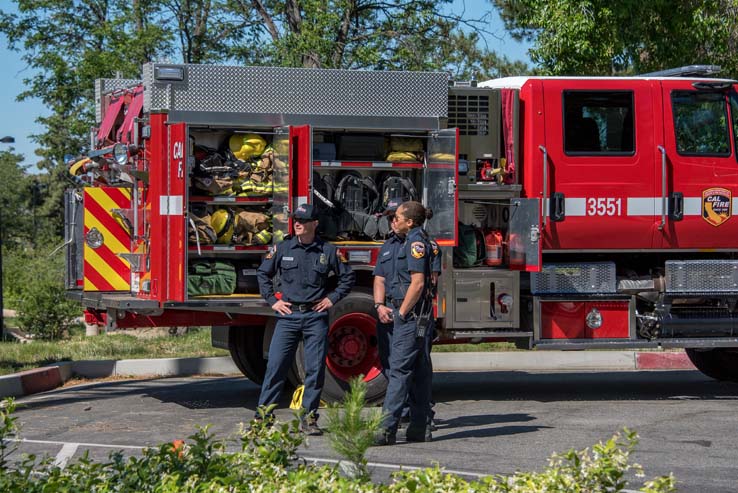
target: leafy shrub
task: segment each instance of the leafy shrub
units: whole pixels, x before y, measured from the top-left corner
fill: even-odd
[[[79,304],[65,298],[63,256],[59,251],[52,257],[50,249],[39,248],[35,250],[16,250],[11,252],[4,272],[7,285],[8,305],[18,310],[17,322],[22,330],[39,338],[48,339],[58,339],[67,331],[81,311]]]
[[[643,468],[638,464],[629,464],[630,456],[638,442],[638,435],[634,432],[626,429],[621,433],[616,433],[611,439],[594,445],[591,451],[587,448],[579,451],[572,449],[563,454],[555,454],[551,457],[548,467],[540,473],[517,472],[512,476],[497,475],[489,476],[476,482],[467,482],[456,476],[444,473],[440,468],[427,469],[396,473],[394,482],[387,490],[393,493],[415,492],[414,493],[445,491],[466,492],[486,491],[490,493],[574,492],[621,492],[627,487],[626,474],[633,472],[638,477],[644,477]],[[649,493],[664,493],[676,491],[676,481],[673,475],[658,477],[645,483],[639,491]]]
[[[124,458],[120,452],[112,453],[107,462],[95,462],[86,455],[62,469],[48,459],[40,461],[29,455],[10,468],[5,460],[8,449],[0,447],[0,491],[11,493],[44,493],[86,491],[131,493],[266,492],[305,493],[336,491],[355,493],[398,493],[475,492],[486,491],[494,493],[531,492],[620,492],[626,487],[625,475],[633,471],[642,476],[641,466],[628,464],[629,457],[637,441],[636,434],[627,430],[609,440],[582,451],[570,451],[552,458],[548,468],[540,473],[517,473],[511,476],[498,475],[471,482],[444,472],[439,467],[396,473],[390,485],[375,484],[363,479],[353,479],[342,476],[337,467],[306,465],[296,455],[297,448],[304,442],[296,419],[288,423],[252,422],[250,426],[241,430],[238,440],[241,449],[236,452],[226,452],[227,441],[214,439],[206,427],[200,429],[185,442],[177,441],[144,450],[142,457]],[[10,443],[7,439],[17,434],[12,400],[6,400],[0,408],[0,443],[4,447]],[[671,475],[647,481],[640,491],[651,493],[675,492],[675,480]]]

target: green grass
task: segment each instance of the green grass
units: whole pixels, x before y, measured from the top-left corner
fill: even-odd
[[[43,365],[63,361],[121,359],[228,356],[228,351],[211,347],[209,329],[189,330],[186,335],[175,337],[138,338],[130,335],[103,335],[88,337],[75,334],[68,339],[60,341],[35,341],[23,344],[15,342],[0,342],[0,375],[36,368]]]
[[[503,351],[516,351],[518,350],[513,342],[494,342],[492,343],[466,344],[446,344],[434,345],[432,351],[435,352],[480,352]]]

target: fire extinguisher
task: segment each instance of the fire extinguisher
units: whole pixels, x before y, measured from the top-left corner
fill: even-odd
[[[479,171],[479,180],[484,181],[491,181],[495,179],[495,169],[492,164],[489,160],[484,160],[478,163],[481,164],[481,167],[478,167]]]
[[[488,230],[485,235],[485,242],[486,254],[484,263],[489,266],[498,266],[502,264],[503,260],[503,238],[502,233],[498,230]]]
[[[520,237],[510,232],[507,243],[508,247],[509,265],[514,268],[516,267],[520,268],[524,265],[526,260],[525,255],[525,247]]]

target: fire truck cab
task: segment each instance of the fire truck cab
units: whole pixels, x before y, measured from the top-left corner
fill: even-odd
[[[81,186],[66,193],[67,287],[86,309],[87,320],[107,328],[179,325],[212,325],[213,345],[228,349],[242,372],[257,383],[264,377],[266,355],[274,324],[274,315],[259,295],[254,272],[268,248],[291,232],[289,213],[301,203],[315,203],[321,210],[321,236],[336,243],[358,275],[355,291],[331,310],[325,398],[339,400],[352,376],[365,375],[369,400],[381,400],[385,388],[376,343],[371,273],[389,226],[382,223],[384,205],[391,196],[418,199],[435,211],[426,228],[442,247],[443,271],[436,304],[438,342],[513,340],[520,347],[540,349],[632,348],[685,348],[698,369],[715,378],[738,380],[738,342],[735,307],[738,300],[738,234],[732,192],[738,189],[738,99],[734,80],[655,74],[631,78],[559,77],[515,77],[464,85],[447,82],[446,74],[157,64],[144,65],[142,80],[101,79],[96,83],[97,126],[91,133],[90,151],[69,166]],[[299,353],[290,376],[296,385],[305,374]]]

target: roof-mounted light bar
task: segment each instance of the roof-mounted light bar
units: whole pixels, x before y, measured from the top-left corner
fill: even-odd
[[[716,75],[721,71],[721,67],[716,65],[690,65],[686,66],[641,74],[639,75],[642,77],[700,77]]]
[[[156,80],[165,81],[184,81],[184,67],[180,66],[164,66],[156,65],[155,68],[154,76]]]

